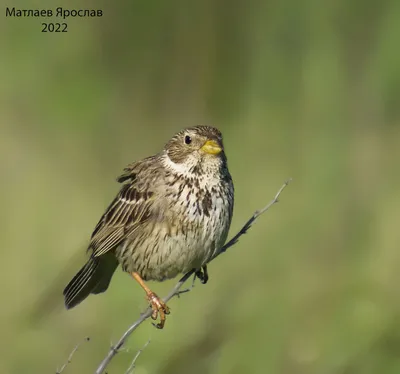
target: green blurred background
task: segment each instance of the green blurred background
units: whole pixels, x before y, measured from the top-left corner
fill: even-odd
[[[400,4],[399,0],[263,1],[214,0],[194,1],[137,1],[133,2],[69,1],[67,9],[103,9],[103,18],[68,18],[69,33],[40,33],[42,18],[4,18],[0,24],[0,133],[1,206],[0,225],[2,297],[0,311],[0,373],[54,373],[77,343],[89,335],[92,341],[81,346],[64,373],[92,373],[109,348],[146,306],[142,289],[119,270],[106,294],[91,297],[70,312],[63,309],[62,288],[85,260],[85,249],[93,227],[120,186],[114,181],[126,164],[159,151],[172,134],[186,126],[211,123],[222,130],[237,194],[231,234],[235,233],[254,211],[268,202],[288,176],[294,179],[281,198],[235,247],[209,265],[210,282],[169,303],[172,312],[163,331],[155,330],[148,321],[128,340],[129,351],[119,354],[110,364],[109,373],[124,373],[135,353],[150,337],[151,343],[137,361],[136,373],[235,373],[363,374],[400,372],[400,164]],[[1,2],[21,9],[56,9],[52,1]],[[167,293],[177,280],[151,285],[161,296]]]

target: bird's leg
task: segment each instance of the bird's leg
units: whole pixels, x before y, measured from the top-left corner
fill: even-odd
[[[202,269],[200,269],[196,270],[195,274],[200,280],[202,284],[206,284],[209,278],[207,268],[207,266],[203,266]]]
[[[164,326],[166,318],[166,315],[170,313],[168,306],[164,302],[161,298],[160,298],[152,291],[150,289],[143,280],[137,272],[132,272],[131,275],[140,285],[146,293],[147,300],[148,300],[153,311],[151,318],[156,321],[158,314],[160,315],[160,323],[154,325],[161,330]]]

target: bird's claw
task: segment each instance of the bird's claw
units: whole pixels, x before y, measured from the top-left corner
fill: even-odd
[[[158,297],[155,293],[151,292],[147,294],[147,296],[148,300],[152,309],[151,319],[156,320],[159,314],[160,318],[160,322],[157,324],[152,324],[159,329],[163,328],[165,323],[166,317],[170,312],[169,308],[168,307],[161,298]]]
[[[209,278],[207,268],[206,266],[203,266],[202,269],[200,269],[196,270],[195,275],[199,279],[202,284],[206,284]]]

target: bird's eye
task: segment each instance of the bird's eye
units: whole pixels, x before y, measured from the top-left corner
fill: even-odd
[[[192,138],[190,136],[186,135],[184,140],[185,142],[185,144],[191,144],[192,140]]]

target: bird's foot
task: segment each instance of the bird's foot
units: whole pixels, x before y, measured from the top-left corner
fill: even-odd
[[[209,278],[207,268],[207,266],[203,266],[202,269],[200,269],[196,270],[195,275],[198,279],[199,278],[202,284],[206,284]]]
[[[147,298],[149,302],[152,309],[152,313],[151,318],[154,320],[156,320],[159,314],[160,318],[160,322],[157,324],[152,324],[159,329],[163,328],[165,323],[166,317],[170,312],[169,308],[168,307],[161,298],[159,298],[154,292],[150,292],[148,293],[147,294]]]

